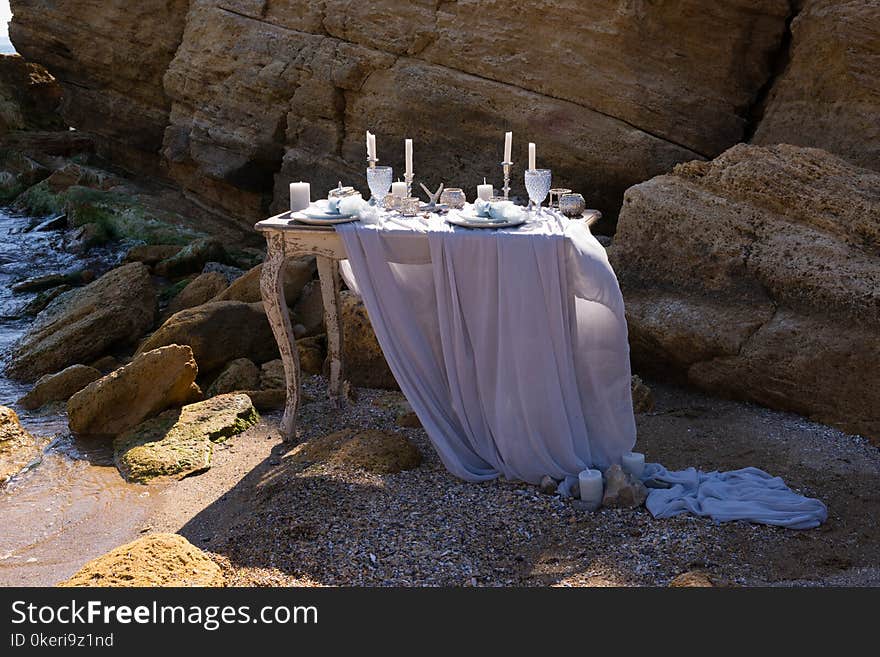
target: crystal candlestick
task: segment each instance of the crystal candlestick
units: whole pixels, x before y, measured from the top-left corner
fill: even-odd
[[[504,198],[507,199],[509,198],[509,194],[510,188],[509,184],[510,178],[510,173],[513,163],[509,161],[501,162],[502,170],[503,168],[504,185],[502,189]]]
[[[378,158],[369,157],[367,158],[368,166],[371,168],[375,168],[377,162],[379,161]]]
[[[405,173],[404,178],[406,185],[406,198],[412,197],[412,184],[414,177],[414,173]]]

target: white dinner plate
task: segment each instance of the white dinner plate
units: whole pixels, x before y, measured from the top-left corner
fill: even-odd
[[[348,213],[332,212],[328,210],[328,204],[327,200],[319,200],[304,210],[294,214],[294,219],[299,222],[314,225],[328,224],[328,225],[351,222],[357,220],[357,213]]]

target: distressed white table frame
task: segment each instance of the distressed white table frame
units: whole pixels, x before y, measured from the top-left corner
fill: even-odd
[[[347,258],[342,240],[333,226],[313,226],[291,222],[291,212],[285,212],[257,223],[255,228],[264,234],[267,241],[267,256],[263,265],[260,284],[265,310],[280,352],[285,374],[286,400],[280,430],[284,441],[296,440],[296,417],[300,400],[301,374],[299,357],[284,292],[284,268],[289,259],[314,255],[316,259],[323,303],[329,365],[328,397],[338,409],[346,403],[348,395],[348,385],[344,378],[343,349],[343,336],[339,303],[340,279],[338,262]],[[583,214],[587,224],[591,225],[601,218],[601,212],[589,210]],[[414,237],[424,235],[413,232]]]

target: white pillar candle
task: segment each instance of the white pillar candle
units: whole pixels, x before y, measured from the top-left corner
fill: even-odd
[[[512,144],[512,132],[506,132],[505,135],[504,158],[504,162],[511,162]]]
[[[412,139],[405,139],[405,173],[410,176],[413,172],[413,144]]]
[[[391,190],[392,195],[398,197],[405,198],[407,195],[407,186],[405,182],[398,181],[392,183]]]
[[[588,469],[579,473],[578,477],[579,483],[581,501],[589,505],[590,510],[598,509],[602,502],[604,491],[602,476],[600,470]]]
[[[487,184],[486,183],[477,185],[477,197],[482,200],[489,201],[494,194],[494,190],[492,184]]]
[[[645,456],[641,453],[630,452],[624,454],[622,457],[622,462],[621,466],[624,472],[631,475],[636,479],[640,479],[644,471],[645,465]]]
[[[296,212],[307,208],[310,204],[310,187],[309,183],[303,182],[290,183],[290,211]]]
[[[536,152],[534,143],[528,143],[528,163],[529,161],[528,169],[536,169]]]

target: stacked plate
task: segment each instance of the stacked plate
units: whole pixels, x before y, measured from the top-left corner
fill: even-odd
[[[323,199],[313,203],[306,209],[293,214],[293,219],[297,222],[312,225],[330,225],[350,222],[359,220],[356,213],[342,213],[337,210],[331,210],[327,200]]]
[[[515,219],[502,218],[498,219],[477,215],[473,205],[469,204],[462,209],[450,212],[446,217],[446,221],[455,225],[467,228],[487,228],[492,229],[507,228],[519,226],[526,222],[526,216],[525,212],[521,212],[519,217]]]

